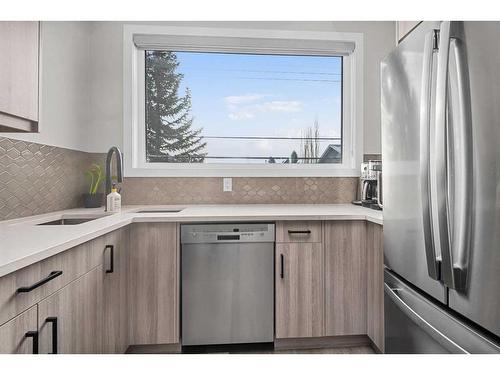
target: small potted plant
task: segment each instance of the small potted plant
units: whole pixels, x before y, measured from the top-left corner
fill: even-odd
[[[89,192],[84,194],[84,208],[96,208],[101,207],[103,200],[103,193],[98,193],[97,191],[104,178],[101,167],[96,164],[92,164],[91,168],[90,168],[84,173],[88,178],[90,183]]]

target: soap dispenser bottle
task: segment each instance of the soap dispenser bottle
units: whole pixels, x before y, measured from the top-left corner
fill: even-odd
[[[120,212],[121,210],[121,196],[117,191],[116,185],[117,184],[113,183],[111,191],[112,192],[107,195],[107,211],[110,212]]]

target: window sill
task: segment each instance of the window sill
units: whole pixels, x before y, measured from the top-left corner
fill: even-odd
[[[190,164],[178,164],[163,168],[154,168],[154,166],[145,168],[135,168],[125,167],[125,177],[359,177],[360,173],[358,169],[354,168],[342,168],[339,166],[332,167],[327,165],[301,166],[294,167],[289,165],[260,165],[256,166],[244,165],[203,165],[197,166]]]

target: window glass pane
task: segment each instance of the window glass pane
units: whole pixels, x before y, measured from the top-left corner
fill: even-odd
[[[300,56],[154,51],[153,51],[145,51],[145,88],[146,158],[148,162],[235,163],[342,163],[342,57]]]

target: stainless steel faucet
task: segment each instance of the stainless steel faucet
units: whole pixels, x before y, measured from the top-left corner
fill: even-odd
[[[123,182],[123,169],[122,154],[118,147],[114,146],[109,149],[107,154],[106,161],[106,179],[105,194],[105,198],[111,192],[112,184],[111,165],[111,161],[114,153],[116,157],[117,177],[117,182]],[[105,210],[108,211],[107,202],[106,198],[106,205]]]

